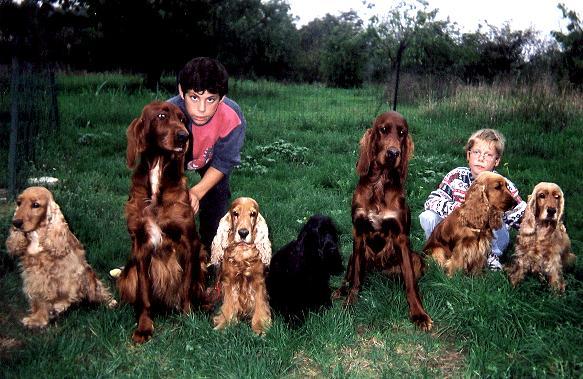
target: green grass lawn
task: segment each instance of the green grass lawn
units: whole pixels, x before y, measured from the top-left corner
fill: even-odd
[[[18,323],[28,310],[16,264],[0,245],[0,377],[466,377],[580,377],[583,373],[583,263],[580,258],[574,273],[566,274],[567,291],[558,297],[532,277],[513,290],[502,272],[488,272],[473,278],[458,275],[450,279],[432,264],[419,285],[425,308],[436,323],[430,334],[417,330],[407,319],[408,308],[401,283],[372,273],[355,307],[345,310],[338,302],[328,311],[310,316],[302,327],[290,330],[279,316],[265,337],[256,337],[245,322],[221,332],[213,331],[211,315],[198,312],[188,315],[173,313],[156,315],[154,339],[139,347],[129,339],[135,324],[133,309],[126,305],[112,311],[99,306],[76,306],[42,331],[28,331]],[[233,197],[248,196],[256,198],[269,225],[274,251],[295,237],[302,223],[314,212],[332,216],[339,228],[345,265],[352,248],[350,201],[357,179],[354,169],[359,139],[378,113],[388,109],[380,86],[348,91],[305,85],[284,85],[267,82],[232,81],[230,96],[242,106],[248,125],[242,165],[231,176]],[[439,101],[428,100],[420,105],[403,105],[398,109],[408,119],[415,145],[407,187],[413,222],[411,238],[415,250],[420,251],[424,236],[417,219],[427,195],[450,169],[466,164],[463,146],[473,130],[486,127],[498,128],[507,137],[507,149],[498,172],[512,179],[525,199],[538,181],[557,182],[566,196],[566,224],[576,255],[583,249],[583,198],[582,183],[583,101],[582,97],[486,87],[460,88],[454,97]],[[118,75],[60,76],[61,131],[38,142],[38,164],[30,168],[31,176],[51,175],[62,181],[52,190],[74,233],[86,247],[88,259],[103,280],[113,287],[107,276],[108,269],[125,263],[130,247],[123,211],[132,174],[125,164],[126,127],[148,101],[169,98],[173,92],[152,93],[141,89],[138,78]],[[5,241],[14,205],[0,203],[0,238]],[[338,286],[342,277],[334,277],[333,286]],[[172,88],[170,78],[164,88]]]

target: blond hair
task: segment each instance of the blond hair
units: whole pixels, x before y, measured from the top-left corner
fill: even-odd
[[[502,157],[505,147],[505,137],[499,131],[492,129],[480,129],[472,134],[469,138],[465,147],[466,152],[469,152],[473,147],[477,139],[488,143],[493,143],[497,154],[498,158]]]

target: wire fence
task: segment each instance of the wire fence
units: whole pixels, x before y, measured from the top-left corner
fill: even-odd
[[[35,63],[22,60],[17,57],[13,57],[11,66],[0,66],[0,82],[3,88],[0,94],[0,151],[1,161],[7,162],[6,166],[0,169],[0,198],[11,199],[26,185],[27,177],[37,162],[37,152],[42,143],[42,136],[48,136],[59,129],[59,112],[57,98],[57,88],[53,66],[49,63]]]

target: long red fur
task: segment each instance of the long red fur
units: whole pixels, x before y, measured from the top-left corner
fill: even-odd
[[[184,157],[188,147],[188,132],[185,127],[183,113],[175,105],[164,102],[153,102],[145,106],[140,117],[133,120],[127,131],[127,164],[133,171],[129,198],[125,208],[128,229],[132,242],[130,258],[117,282],[118,287],[123,301],[134,305],[137,315],[138,325],[132,336],[134,342],[143,343],[152,336],[154,327],[150,312],[155,305],[187,312],[195,305],[204,301],[205,258],[196,229],[194,213],[191,207],[187,182],[184,172]]]
[[[408,170],[408,164],[413,152],[414,144],[405,118],[397,112],[386,112],[376,118],[372,127],[365,132],[360,142],[360,152],[356,167],[359,180],[352,198],[352,218],[354,243],[345,278],[340,288],[334,293],[333,297],[347,296],[344,304],[353,304],[356,300],[367,271],[375,269],[388,273],[401,275],[405,284],[406,295],[409,306],[409,318],[421,329],[429,331],[432,327],[432,320],[422,306],[417,285],[417,281],[422,274],[424,266],[421,257],[411,249],[409,237],[410,229],[410,210],[406,202],[404,186]]]

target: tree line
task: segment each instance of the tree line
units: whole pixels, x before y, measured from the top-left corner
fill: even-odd
[[[567,32],[554,31],[550,40],[541,39],[539,33],[533,30],[513,30],[508,26],[480,25],[474,32],[462,32],[454,21],[437,19],[438,12],[425,0],[401,0],[384,16],[363,20],[353,11],[336,16],[327,15],[298,28],[285,0],[94,0],[0,0],[0,63],[8,63],[12,56],[54,62],[63,70],[107,71],[116,70],[143,74],[146,86],[154,89],[163,74],[175,73],[186,61],[195,56],[211,56],[223,61],[231,75],[242,78],[261,78],[293,82],[317,82],[336,87],[356,87],[368,82],[388,82],[399,69],[414,74],[447,77],[466,83],[481,83],[507,79],[533,81],[550,76],[557,84],[579,88],[583,87],[583,34],[581,21],[576,13],[557,3],[568,23]]]

